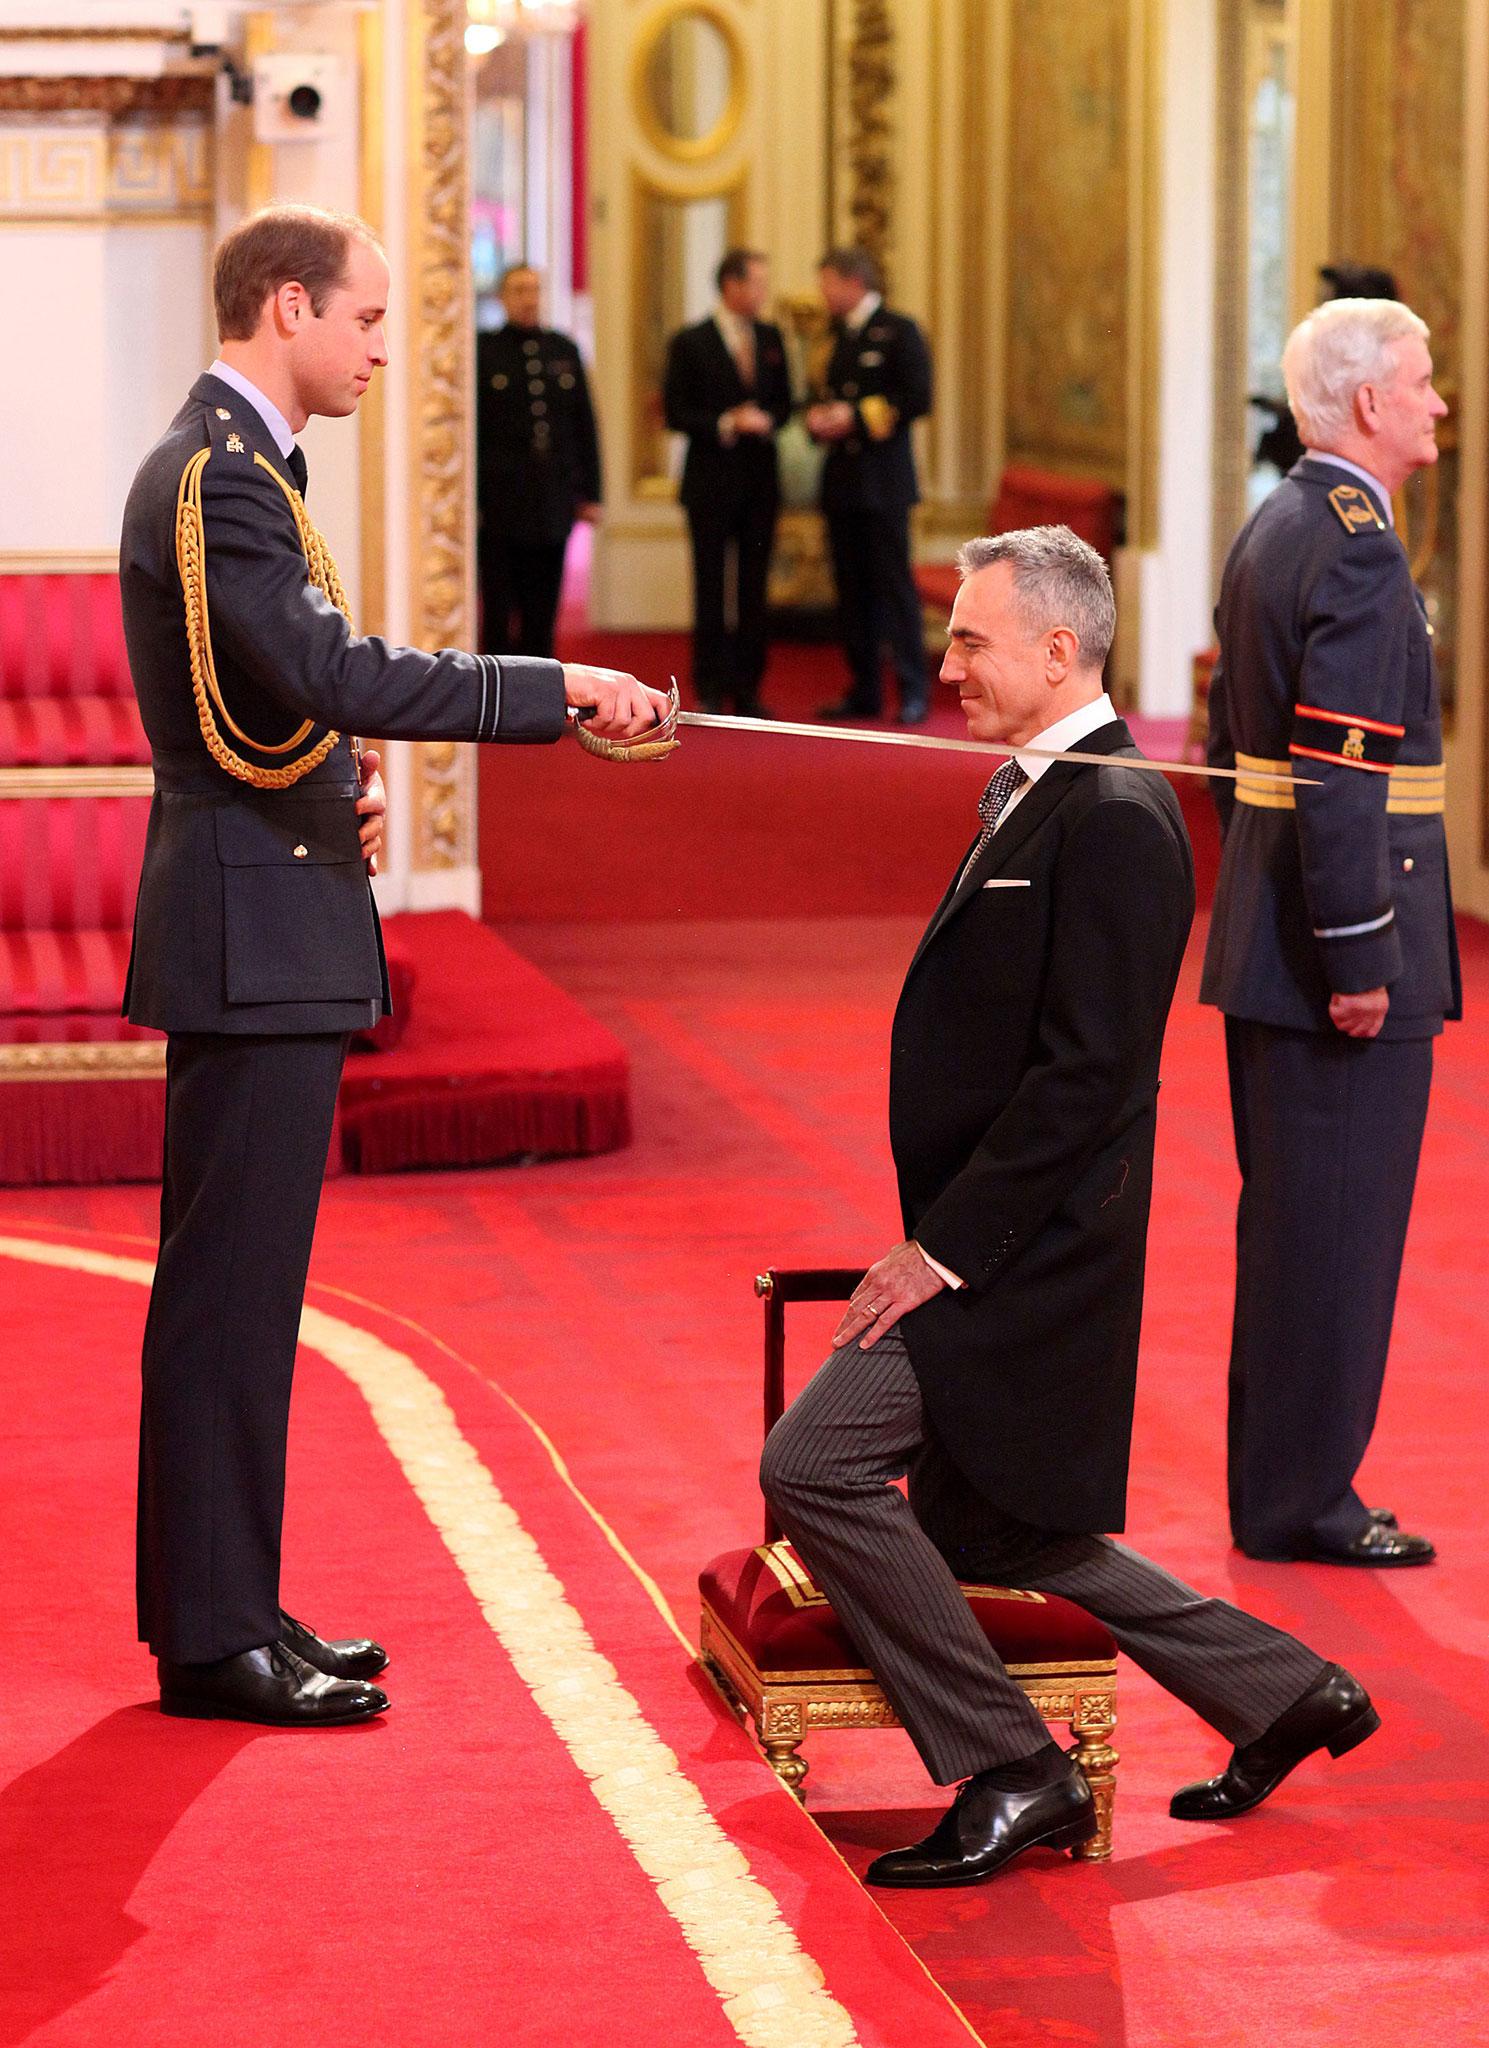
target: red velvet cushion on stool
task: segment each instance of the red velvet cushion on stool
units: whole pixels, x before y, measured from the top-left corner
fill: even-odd
[[[702,1598],[762,1676],[785,1679],[808,1672],[837,1674],[864,1670],[863,1658],[788,1543],[724,1553],[699,1576]],[[1116,1643],[1106,1628],[1080,1608],[1054,1596],[999,1588],[965,1587],[971,1608],[997,1654],[1010,1666],[1110,1661],[1116,1654]]]

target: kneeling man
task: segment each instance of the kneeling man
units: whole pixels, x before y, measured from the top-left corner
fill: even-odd
[[[1195,904],[1191,855],[1177,802],[1165,778],[1123,765],[1140,757],[1101,684],[1116,615],[1103,561],[1066,528],[1049,526],[968,544],[941,679],[958,689],[971,736],[1013,750],[983,792],[980,832],[912,959],[893,1025],[890,1119],[907,1239],[870,1268],[834,1335],[834,1353],[769,1436],[761,1473],[767,1498],[875,1672],[937,1782],[963,1781],[948,1814],[923,1843],[878,1858],[868,1875],[878,1885],[931,1886],[975,1883],[1034,1845],[1074,1847],[1097,1831],[1091,1792],[988,1644],[957,1586],[960,1578],[1068,1597],[1107,1623],[1124,1651],[1236,1746],[1225,1773],[1174,1796],[1176,1818],[1225,1819],[1259,1804],[1304,1757],[1325,1745],[1337,1756],[1373,1734],[1379,1719],[1359,1683],[1285,1634],[1183,1584],[1104,1534],[1123,1526],[1143,1284],[1161,1041]],[[1101,762],[1049,761],[1020,747],[1101,755]]]

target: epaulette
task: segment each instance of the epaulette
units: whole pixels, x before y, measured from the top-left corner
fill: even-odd
[[[185,466],[178,491],[176,522],[176,558],[183,594],[193,692],[203,739],[213,759],[228,775],[263,790],[290,788],[322,764],[340,741],[340,733],[326,728],[305,752],[298,752],[317,729],[313,721],[306,720],[286,741],[275,743],[256,742],[235,722],[225,702],[217,676],[211,638],[206,575],[206,542],[202,508],[202,474],[220,447],[222,460],[250,463],[271,475],[289,505],[307,562],[309,581],[349,618],[349,609],[339,575],[322,536],[310,521],[298,491],[231,426],[231,413],[219,406],[208,421],[209,445],[195,452]],[[264,767],[243,758],[231,745],[223,729],[239,742],[265,757],[295,756],[276,767]]]
[[[1329,501],[1347,532],[1352,534],[1359,531],[1384,530],[1386,524],[1368,493],[1359,487],[1342,483],[1329,492]]]

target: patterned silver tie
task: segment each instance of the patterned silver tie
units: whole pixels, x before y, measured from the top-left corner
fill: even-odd
[[[1011,757],[991,775],[979,800],[978,811],[982,824],[981,833],[958,878],[958,888],[964,883],[994,834],[1000,817],[1014,794],[1029,778],[1016,759]]]

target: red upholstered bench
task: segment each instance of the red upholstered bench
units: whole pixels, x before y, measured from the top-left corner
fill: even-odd
[[[997,494],[988,508],[986,531],[991,535],[1036,525],[1064,523],[1110,563],[1119,538],[1122,504],[1121,494],[1099,481],[1015,463],[1004,470]],[[915,571],[916,585],[926,610],[935,614],[938,627],[950,613],[961,580],[953,562],[920,564]]]
[[[767,1518],[766,1543],[723,1553],[700,1574],[700,1660],[728,1701],[751,1719],[772,1768],[798,1797],[809,1766],[797,1751],[807,1735],[837,1729],[900,1726],[893,1708],[827,1599],[795,1551]],[[1073,1758],[1089,1781],[1098,1813],[1098,1834],[1072,1853],[1082,1860],[1101,1860],[1111,1855],[1117,1752],[1110,1746],[1116,1718],[1116,1643],[1104,1625],[1068,1601],[1028,1590],[965,1584],[962,1588],[980,1625],[1012,1677],[1047,1722],[1067,1725],[1074,1740]],[[829,1269],[809,1272],[770,1271],[755,1282],[766,1313],[765,1416],[767,1432],[784,1407],[784,1307],[789,1300],[844,1300],[863,1276],[859,1270]]]
[[[71,573],[0,574],[0,768],[62,766],[149,765],[150,754],[129,679],[116,574],[79,570]]]

